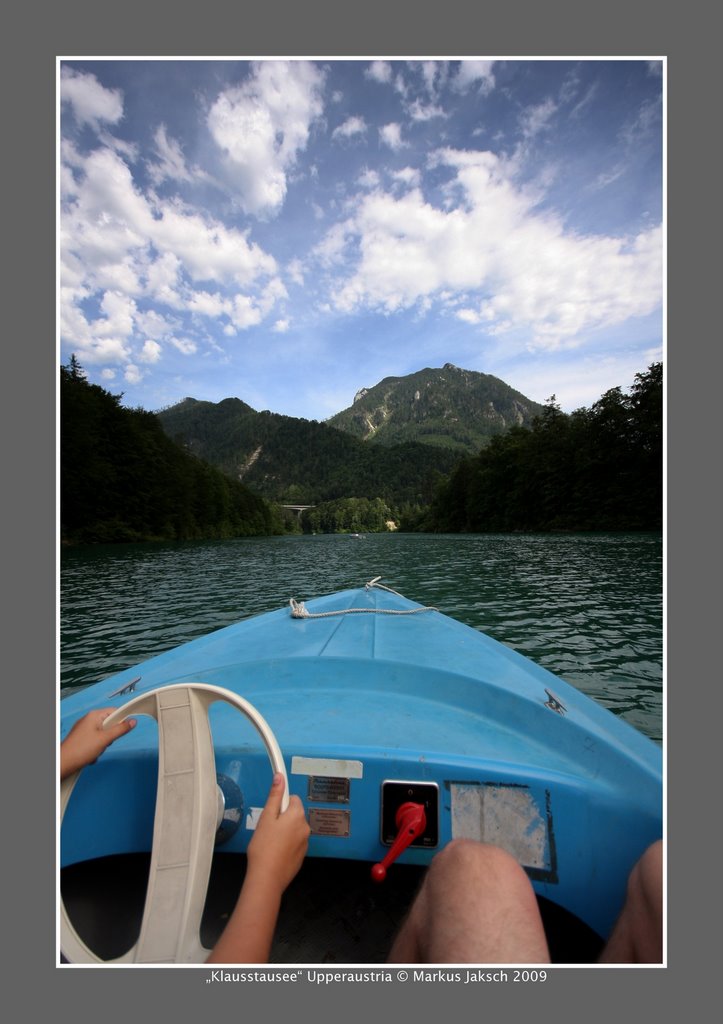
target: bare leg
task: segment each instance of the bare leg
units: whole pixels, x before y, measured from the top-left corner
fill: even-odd
[[[662,963],[662,908],[663,902],[662,841],[658,841],[647,849],[632,871],[628,883],[626,901],[599,962],[604,963]]]
[[[550,963],[549,952],[534,892],[527,876],[515,859],[500,848],[470,840],[454,840],[434,858],[408,916],[393,944],[388,963]]]

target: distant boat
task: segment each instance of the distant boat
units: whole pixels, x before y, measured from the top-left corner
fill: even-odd
[[[114,717],[139,716],[136,728],[110,747],[96,763],[63,784],[61,844],[62,954],[69,962],[201,962],[220,932],[238,892],[247,846],[267,794],[273,767],[287,775],[290,791],[302,798],[311,827],[307,860],[284,898],[272,962],[382,962],[389,937],[376,932],[381,919],[396,928],[431,857],[456,836],[493,842],[515,855],[533,882],[558,962],[589,962],[609,933],[623,902],[629,871],[647,846],[662,835],[662,752],[658,745],[566,682],[483,633],[381,586],[377,578],[363,587],[331,594],[252,617],[170,650],[67,697],[60,704],[61,737],[90,709],[115,705]],[[399,841],[401,805],[416,807],[417,832]]]

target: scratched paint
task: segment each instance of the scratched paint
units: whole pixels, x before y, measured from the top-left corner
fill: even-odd
[[[550,867],[548,852],[549,848],[546,817],[541,811],[529,790],[523,787],[488,785],[469,785],[452,783],[450,787],[451,799],[452,838],[468,838],[493,844],[507,851],[524,867],[546,869]]]

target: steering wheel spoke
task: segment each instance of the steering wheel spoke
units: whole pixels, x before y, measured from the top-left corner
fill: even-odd
[[[253,706],[231,691],[205,684],[194,683],[164,687],[138,696],[108,716],[103,725],[107,728],[132,715],[148,714],[157,719],[159,730],[159,767],[150,872],[141,929],[136,945],[115,962],[186,963],[203,962],[209,953],[200,943],[200,925],[205,903],[217,823],[216,770],[208,710],[211,703],[221,699],[244,713],[256,728],[264,742],[274,772],[282,773],[286,781],[282,811],[288,806],[288,781],[281,751],[267,723]],[[61,949],[70,962],[103,962],[83,944],[68,918],[61,901]],[[79,772],[61,788],[61,814],[65,809]]]

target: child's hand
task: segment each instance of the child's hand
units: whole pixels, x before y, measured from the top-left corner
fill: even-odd
[[[291,796],[286,811],[280,812],[284,785],[283,774],[275,774],[270,792],[247,851],[247,870],[238,900],[225,929],[206,962],[245,963],[268,963],[283,892],[300,868],[307,850],[310,829],[305,817],[302,803],[298,796]]]
[[[106,730],[102,728],[104,720],[116,709],[107,708],[90,711],[75,723],[61,745],[60,758],[60,780],[89,764],[93,763],[114,740],[130,731],[136,724],[136,719],[127,719]]]
[[[299,870],[307,850],[310,829],[305,817],[303,806],[299,796],[291,795],[286,811],[281,812],[281,803],[284,790],[284,780],[282,774],[275,774],[270,792],[247,851],[248,861],[248,878],[279,886],[279,893],[283,892]]]

